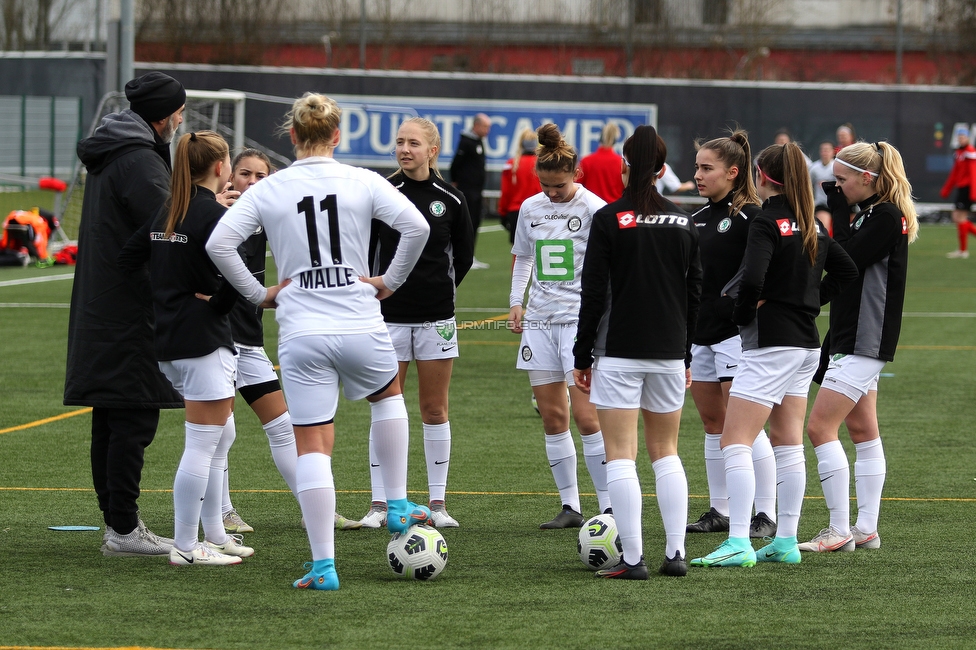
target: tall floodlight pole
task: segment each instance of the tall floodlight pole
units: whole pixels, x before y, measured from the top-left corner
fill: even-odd
[[[903,0],[897,0],[896,31],[896,84],[902,84],[904,39],[903,28],[903,15],[902,11],[903,5]]]
[[[121,0],[120,13],[119,64],[119,76],[118,83],[120,87],[133,78],[134,74],[134,0]]]
[[[360,44],[359,49],[360,69],[366,69],[366,0],[360,0]]]

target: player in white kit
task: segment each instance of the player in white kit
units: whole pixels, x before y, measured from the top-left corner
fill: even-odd
[[[403,283],[423,249],[430,228],[412,203],[375,172],[338,163],[332,156],[340,138],[339,125],[341,111],[333,99],[309,92],[294,102],[285,125],[295,147],[297,162],[254,186],[238,200],[216,227],[206,248],[223,275],[252,303],[277,308],[279,355],[283,385],[296,434],[298,457],[296,471],[297,491],[312,551],[308,574],[294,582],[294,587],[336,591],[339,583],[334,564],[334,532],[335,492],[331,461],[340,380],[347,399],[371,401],[372,431],[388,500],[387,526],[391,532],[404,532],[411,524],[429,521],[429,509],[406,501],[408,423],[406,410],[397,379],[397,359],[378,304]],[[247,269],[235,249],[260,226],[265,230],[282,283],[265,289]],[[367,278],[371,219],[378,219],[401,233],[400,245],[385,275]]]

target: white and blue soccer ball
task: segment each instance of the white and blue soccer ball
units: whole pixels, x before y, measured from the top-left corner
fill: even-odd
[[[404,578],[420,580],[431,580],[440,574],[446,566],[448,558],[448,550],[446,542],[440,532],[434,528],[426,525],[413,525],[404,533],[395,533],[387,547],[388,564],[395,574]]]
[[[579,532],[577,549],[581,560],[587,567],[593,570],[600,570],[617,564],[622,554],[622,545],[619,538],[613,514],[600,514],[590,518],[584,523]]]

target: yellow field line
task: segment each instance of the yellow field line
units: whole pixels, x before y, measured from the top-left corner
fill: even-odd
[[[20,425],[3,429],[0,429],[0,434],[5,434],[11,432],[27,429],[76,416],[86,414],[91,412],[92,408],[85,408],[75,411],[69,412]]]

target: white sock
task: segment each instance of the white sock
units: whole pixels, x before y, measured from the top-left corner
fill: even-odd
[[[229,491],[229,467],[225,467],[221,483],[222,485],[221,511],[223,516],[234,510]]]
[[[394,395],[371,404],[371,429],[377,461],[380,467],[385,495],[388,502],[407,498],[407,459],[409,436],[409,430],[406,407],[402,395]]]
[[[814,449],[818,462],[818,470],[821,486],[829,513],[829,523],[838,532],[845,535],[849,533],[850,519],[850,471],[848,459],[843,447],[839,440],[835,440],[819,445]]]
[[[545,436],[545,444],[548,461],[563,505],[567,505],[577,512],[581,512],[577,480],[577,465],[576,448],[570,430],[559,434]]]
[[[379,462],[376,455],[374,429],[372,424],[370,428],[369,444],[370,480],[371,484],[372,502],[379,502],[386,503],[385,491],[383,485],[383,477]]]
[[[710,501],[710,506],[723,515],[728,516],[728,496],[726,484],[726,474],[724,458],[720,444],[721,434],[715,434],[705,433],[704,450],[705,465]]]
[[[761,429],[753,444],[753,464],[756,480],[756,490],[754,500],[754,507],[757,514],[761,512],[766,514],[772,521],[776,521],[776,462],[771,444],[765,431]]]
[[[726,471],[726,481],[728,493],[728,507],[730,522],[729,538],[748,538],[755,491],[755,474],[752,461],[752,449],[751,445],[733,444],[722,449]]]
[[[223,481],[228,465],[228,452],[236,437],[235,419],[232,412],[222,429],[221,436],[213,454],[210,465],[209,479],[201,511],[201,519],[204,531],[204,539],[217,544],[224,544],[227,540],[227,534],[223,526],[221,508],[223,488]]]
[[[429,494],[429,501],[444,501],[451,454],[451,430],[449,421],[442,424],[423,424],[425,457],[427,469]]]
[[[778,489],[778,504],[779,508],[776,537],[796,537],[805,489],[806,479],[805,459],[802,445],[781,445],[773,448],[776,460]]]
[[[857,498],[858,512],[856,527],[863,533],[871,533],[877,531],[882,492],[886,476],[886,462],[881,438],[878,438],[867,442],[855,444],[856,453],[855,468],[855,489]]]
[[[273,460],[279,472],[293,494],[297,495],[297,484],[296,473],[297,455],[294,431],[289,412],[285,410],[283,414],[263,425],[263,429],[267,436]]]
[[[335,491],[330,456],[319,453],[309,453],[297,457],[296,472],[298,499],[304,518],[313,561],[330,558],[334,558],[334,535]]]
[[[614,517],[622,547],[624,560],[629,564],[634,565],[638,563],[643,555],[641,522],[642,510],[642,499],[635,461],[627,459],[617,459],[607,463],[607,480]]]
[[[201,511],[209,480],[211,460],[223,431],[223,425],[204,425],[185,422],[185,448],[176,473],[173,490],[174,508],[174,534],[176,546],[184,551],[191,551],[199,541],[199,525]]]
[[[662,457],[652,464],[655,474],[657,498],[666,537],[666,558],[674,558],[676,552],[685,558],[685,532],[688,513],[688,483],[682,463],[677,455]]]
[[[598,501],[599,512],[603,512],[610,507],[610,500],[607,488],[605,450],[602,431],[591,434],[581,436],[584,459],[595,489]]]

